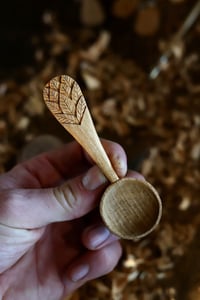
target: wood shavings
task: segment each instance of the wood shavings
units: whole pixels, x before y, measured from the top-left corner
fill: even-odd
[[[110,294],[110,290],[108,286],[103,282],[97,282],[99,281],[95,282],[93,281],[91,284],[91,286],[98,290],[99,293],[105,296]]]
[[[24,108],[25,108],[25,110],[28,114],[33,116],[34,115],[40,115],[42,114],[44,110],[44,106],[41,101],[41,98],[34,97],[30,97],[26,104]]]
[[[80,296],[78,292],[74,292],[73,294],[64,298],[63,300],[80,300]]]
[[[122,299],[122,293],[127,283],[127,278],[126,274],[122,273],[119,273],[119,272],[114,276],[114,280],[112,282],[112,289],[111,293],[112,297],[113,300],[118,300]]]
[[[199,300],[200,298],[200,286],[198,285],[189,293],[188,298],[188,300]]]
[[[127,278],[128,283],[129,282],[132,282],[136,280],[138,278],[139,278],[140,273],[139,272],[138,270],[133,270],[135,271],[130,272]]]
[[[63,51],[67,51],[65,50],[70,46],[70,42],[68,38],[65,33],[58,31],[56,28],[55,30],[51,32],[47,38],[47,42],[51,45],[50,52],[51,55],[56,56],[57,56],[63,53]]]
[[[135,268],[144,261],[140,259],[137,259],[133,254],[129,254],[127,258],[124,262],[123,264],[125,268]]]
[[[132,15],[137,6],[139,1],[137,0],[117,0],[113,2],[112,12],[115,17],[122,18],[126,18]]]
[[[82,0],[80,16],[80,18],[83,24],[89,26],[95,26],[99,25],[103,23],[105,19],[105,15],[103,9],[99,0]]]
[[[134,31],[138,34],[142,36],[149,36],[154,35],[157,31],[159,27],[160,19],[160,12],[157,7],[151,6],[147,7],[146,7],[140,10],[134,22]]]
[[[91,74],[89,74],[86,70],[82,70],[81,74],[88,89],[91,90],[95,90],[99,88],[100,88],[101,84],[100,81]]]
[[[199,161],[200,159],[200,142],[195,143],[192,147],[191,152],[191,158],[195,161]]]
[[[184,44],[182,40],[175,40],[175,41],[171,43],[171,50],[173,54],[177,60],[181,60],[183,56],[185,48],[184,50]]]
[[[0,83],[0,96],[2,96],[6,94],[7,88],[7,84],[6,83],[2,83],[1,85]]]
[[[52,12],[50,11],[45,11],[42,17],[44,24],[51,25],[52,25],[54,20],[54,16]]]
[[[0,135],[3,136],[3,135],[6,131],[7,129],[7,125],[5,121],[4,120],[0,120]]]
[[[21,117],[17,124],[17,129],[20,130],[26,130],[28,126],[30,123],[30,119],[24,116],[22,117]]]
[[[107,31],[102,31],[99,36],[99,37],[95,43],[91,46],[90,46],[88,50],[84,51],[81,51],[80,56],[81,54],[81,58],[86,59],[86,60],[94,62],[97,61],[104,52],[108,47],[110,40],[110,33]]]
[[[196,75],[198,76],[200,68],[200,62],[196,56],[197,55],[191,55],[186,62],[183,69],[181,70],[181,74],[184,81],[189,91],[193,94],[199,94],[200,92],[200,86],[199,82],[194,80],[194,78],[197,76],[193,76],[193,72],[198,74]]]
[[[173,287],[171,287],[167,289],[167,296],[168,296],[170,300],[176,300],[176,289]]]
[[[189,198],[190,197],[184,196],[180,204],[179,205],[179,209],[184,211],[188,209],[189,208],[191,203],[191,199]]]

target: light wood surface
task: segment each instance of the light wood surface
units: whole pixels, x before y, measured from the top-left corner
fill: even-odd
[[[162,204],[159,196],[155,189],[148,182],[135,179],[131,178],[123,178],[115,183],[110,185],[106,190],[101,200],[100,211],[105,223],[110,230],[115,234],[125,239],[138,239],[143,237],[153,231],[160,221],[162,209]]]
[[[97,134],[84,97],[78,84],[70,77],[66,75],[62,75],[54,78],[47,83],[43,91],[44,100],[52,113],[61,124],[80,144],[88,153],[104,174],[112,184],[105,191],[100,204],[100,213],[105,223],[111,231],[120,237],[128,239],[137,239],[142,237],[151,232],[156,227],[160,220],[162,212],[162,204],[159,196],[155,189],[147,182],[130,178],[119,179],[113,168],[111,163],[101,143]]]
[[[87,106],[83,95],[78,85],[71,77],[64,75],[53,78],[45,87],[43,93],[44,99],[48,107],[53,114],[56,118],[61,124],[79,143],[88,153],[97,165],[98,165],[110,182],[114,182],[119,179],[113,168],[101,143],[97,134]]]

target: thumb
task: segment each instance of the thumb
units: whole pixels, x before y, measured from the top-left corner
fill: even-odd
[[[0,217],[0,223],[9,226],[19,228],[26,228],[28,229],[40,227],[54,222],[71,220],[83,216],[97,206],[101,195],[105,189],[107,180],[100,171],[97,166],[93,166],[87,173],[69,180],[60,186],[46,189],[29,189],[3,190],[0,194]]]

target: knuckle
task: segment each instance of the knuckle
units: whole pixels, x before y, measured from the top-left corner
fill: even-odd
[[[65,211],[70,212],[74,211],[77,205],[78,199],[78,198],[74,190],[70,184],[66,183],[61,186],[54,189],[54,195],[56,200],[62,208]]]

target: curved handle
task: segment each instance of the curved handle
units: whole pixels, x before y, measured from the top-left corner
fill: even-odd
[[[90,113],[83,95],[79,86],[72,78],[66,75],[62,75],[54,78],[47,83],[43,91],[43,96],[46,104],[49,109],[55,117],[60,123],[77,141],[88,153],[94,161],[99,167],[110,182],[115,182],[119,179],[113,168],[109,159],[100,141],[95,129]]]

